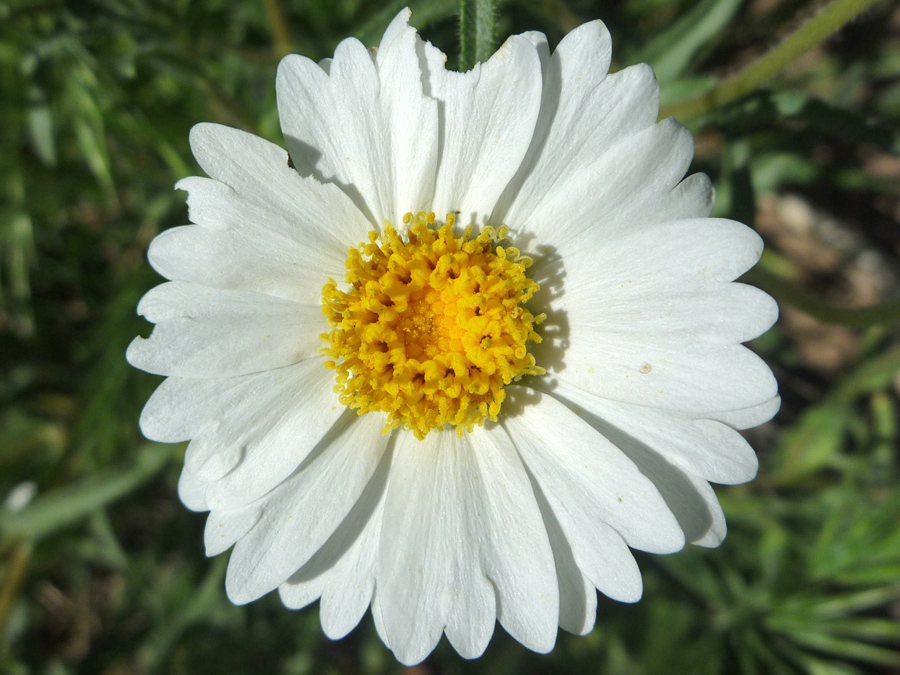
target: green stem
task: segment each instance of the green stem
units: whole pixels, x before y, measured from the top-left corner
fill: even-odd
[[[832,0],[829,4],[798,28],[773,49],[751,63],[741,71],[723,81],[710,91],[697,97],[668,106],[661,111],[660,117],[690,118],[702,114],[738,99],[754,90],[781,72],[798,58],[827,39],[879,0]]]
[[[264,0],[265,9],[272,29],[274,46],[276,53],[279,57],[283,57],[292,52],[291,47],[292,43],[288,21],[284,9],[280,0]]]
[[[460,0],[460,57],[459,70],[464,71],[470,70],[477,63],[487,61],[494,51],[496,26],[495,21],[496,11],[495,0]]]

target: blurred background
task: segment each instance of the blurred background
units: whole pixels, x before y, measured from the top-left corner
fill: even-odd
[[[134,311],[141,294],[161,280],[145,261],[148,242],[163,229],[188,222],[184,193],[172,190],[177,179],[200,172],[187,147],[189,127],[204,120],[240,127],[281,143],[273,77],[279,57],[291,51],[322,59],[347,35],[373,46],[405,0],[1,0],[0,5],[0,541],[0,673],[11,675],[305,673],[413,673],[794,674],[900,673],[900,488],[897,445],[900,329],[900,6],[877,1],[835,36],[807,51],[759,88],[719,100],[693,98],[739,77],[828,3],[805,0],[511,0],[497,8],[497,37],[527,30],[544,30],[553,45],[581,22],[602,17],[614,35],[614,70],[642,60],[653,64],[662,87],[663,117],[674,113],[697,134],[694,169],[710,174],[717,186],[716,212],[754,226],[768,243],[760,265],[745,278],[778,298],[782,313],[777,326],[750,345],[770,363],[780,383],[784,406],[772,422],[747,434],[761,457],[760,477],[748,485],[718,489],[729,523],[729,536],[719,550],[691,548],[673,556],[637,556],[645,578],[645,598],[634,606],[600,599],[596,630],[581,638],[562,633],[551,655],[533,655],[498,629],[483,659],[466,663],[444,642],[422,666],[401,668],[377,638],[370,615],[346,639],[332,643],[320,633],[317,607],[288,612],[272,594],[247,607],[232,607],[223,592],[224,555],[209,561],[202,551],[204,516],[183,509],[174,491],[185,447],[148,444],[137,429],[138,412],[161,379],[129,368],[123,356],[130,339],[151,329]],[[414,26],[455,60],[460,46],[456,0],[411,0]]]

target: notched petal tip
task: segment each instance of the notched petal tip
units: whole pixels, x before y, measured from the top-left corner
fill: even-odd
[[[385,31],[379,44],[378,51],[381,52],[387,47],[408,27],[412,12],[409,7],[405,7],[398,12]]]
[[[195,476],[185,469],[183,469],[180,476],[177,487],[178,495],[183,504],[190,510],[196,512],[202,512],[210,510],[206,498],[207,484],[201,481]]]
[[[149,338],[145,338],[138,336],[133,339],[126,350],[125,357],[127,362],[133,367],[144,370],[140,364],[143,358],[145,346],[144,343],[148,342]]]

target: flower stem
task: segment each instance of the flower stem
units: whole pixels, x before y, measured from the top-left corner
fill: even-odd
[[[476,63],[488,61],[495,48],[496,14],[495,0],[460,0],[460,58],[459,69],[463,71],[470,70]]]
[[[804,23],[774,48],[748,65],[741,71],[719,83],[715,88],[697,97],[668,106],[661,111],[660,118],[668,117],[689,118],[702,114],[742,97],[778,74],[798,58],[827,39],[879,0],[833,0],[821,10]]]
[[[283,57],[292,52],[291,47],[292,43],[289,25],[284,9],[280,0],[264,0],[265,10],[272,28],[274,48],[278,57]]]

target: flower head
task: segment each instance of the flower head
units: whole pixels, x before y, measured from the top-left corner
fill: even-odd
[[[693,154],[691,135],[672,119],[657,123],[658,89],[650,67],[639,65],[608,75],[611,39],[600,21],[569,33],[552,54],[542,34],[512,36],[489,61],[464,74],[446,71],[444,54],[418,37],[405,10],[391,23],[374,53],[349,38],[322,64],[295,55],[283,59],[277,77],[278,106],[288,152],[252,135],[217,125],[199,124],[190,133],[193,153],[208,176],[183,179],[193,225],[167,230],[151,243],[149,261],[169,281],[147,292],[138,311],[157,325],[150,338],[133,341],[127,359],[138,368],[168,376],[146,405],[140,421],[145,436],[164,442],[190,440],[178,492],[189,509],[210,512],[204,537],[208,556],[232,550],[225,585],[231,600],[243,604],[277,589],[285,605],[298,609],[320,599],[323,630],[334,639],[352,630],[370,606],[379,635],[404,664],[423,660],[444,634],[465,658],[482,654],[498,621],[514,637],[537,652],[551,650],[559,627],[582,635],[594,626],[596,590],[627,603],[641,597],[641,576],[628,547],[658,553],[676,552],[687,542],[716,547],[726,534],[723,515],[709,482],[741,483],[756,475],[757,458],[737,430],[763,423],[778,410],[777,386],[768,367],[741,344],[769,329],[778,312],[769,295],[732,281],[757,262],[761,239],[743,224],[709,217],[714,195],[705,175],[683,178]]]

